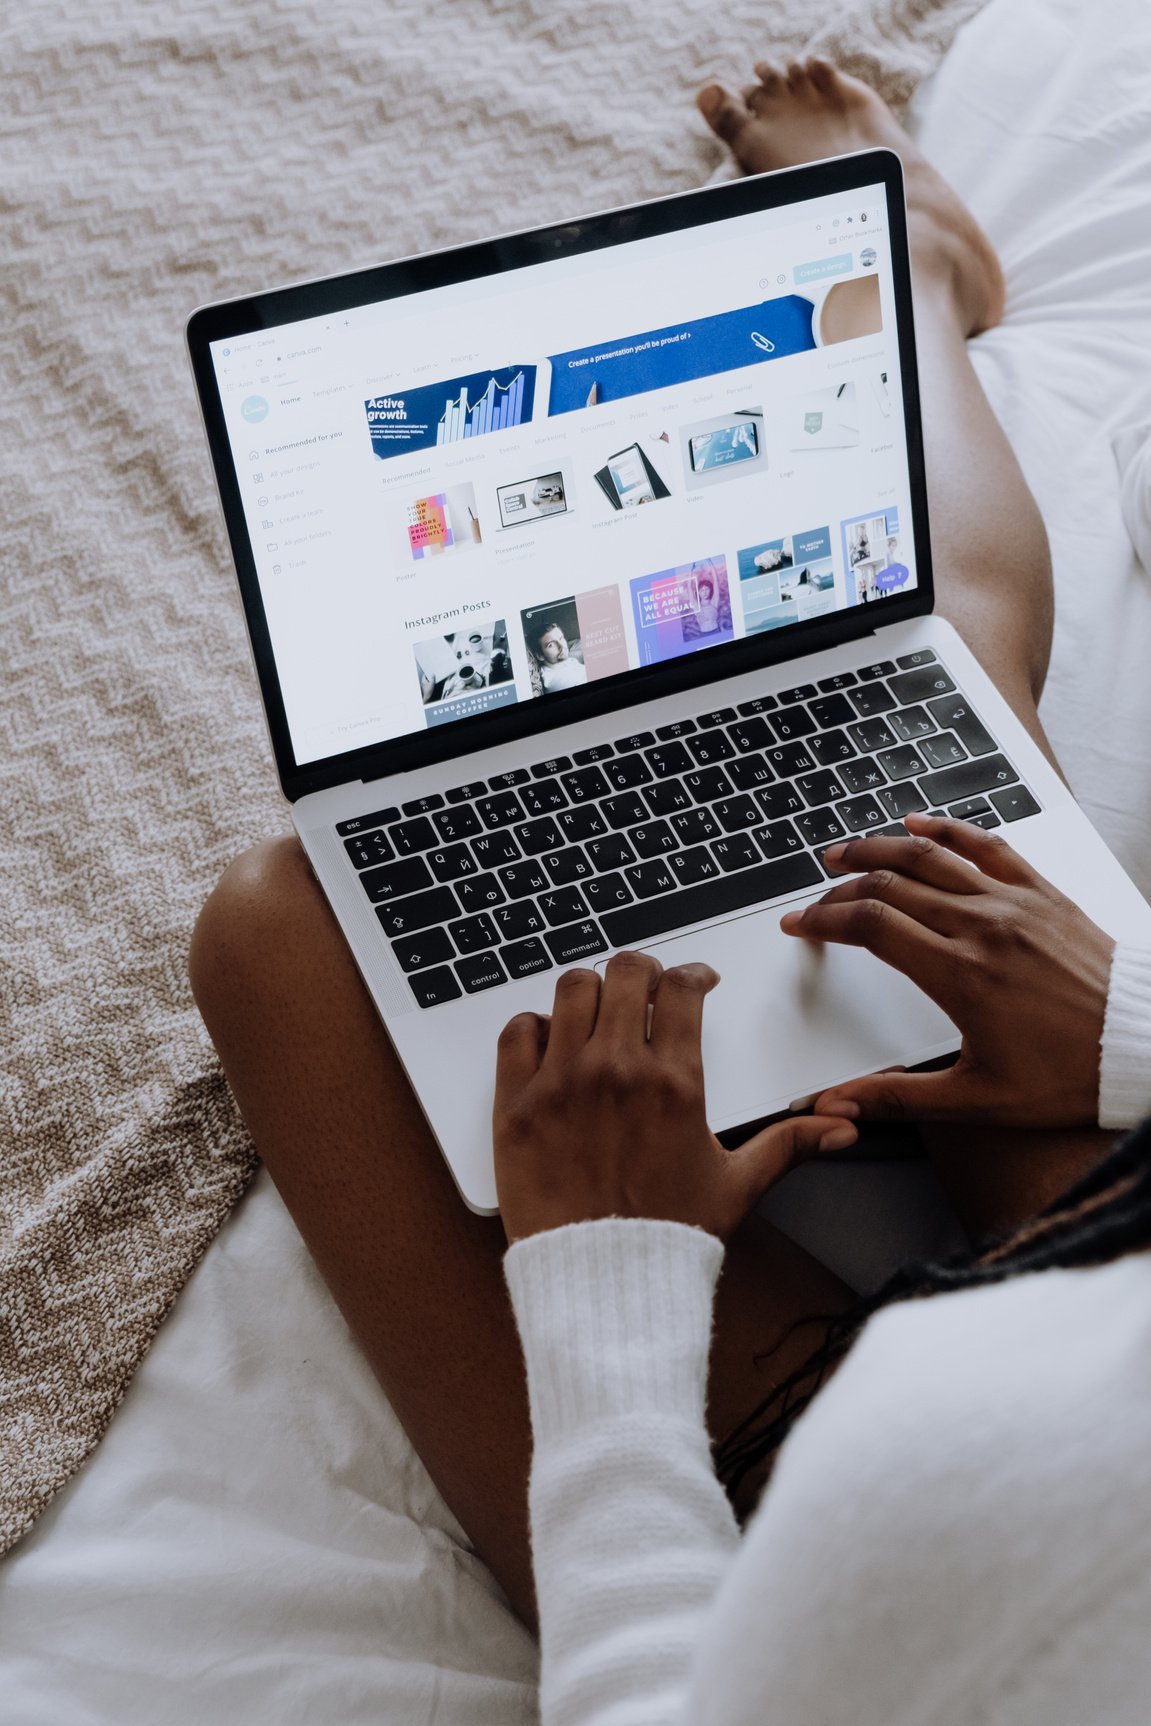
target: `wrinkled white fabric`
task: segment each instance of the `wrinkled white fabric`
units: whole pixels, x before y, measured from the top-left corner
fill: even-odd
[[[1151,418],[1144,422],[1121,427],[1112,435],[1112,444],[1121,480],[1121,505],[1124,522],[1144,572],[1151,577]]]

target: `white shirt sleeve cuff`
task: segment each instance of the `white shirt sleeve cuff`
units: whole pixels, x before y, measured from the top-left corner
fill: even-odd
[[[1105,1128],[1131,1127],[1151,1113],[1151,952],[1117,944],[1113,956],[1101,1049],[1099,1109],[1099,1124]]]
[[[606,1417],[657,1412],[703,1423],[714,1292],[725,1250],[719,1239],[701,1229],[667,1221],[610,1218],[568,1226],[524,1238],[508,1250],[504,1267],[526,1360],[533,1430],[538,1445]]]

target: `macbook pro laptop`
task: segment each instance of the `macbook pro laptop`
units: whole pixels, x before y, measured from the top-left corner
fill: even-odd
[[[894,153],[868,151],[207,307],[192,316],[187,338],[279,775],[302,843],[467,1205],[496,1210],[490,1127],[496,1036],[517,1011],[549,1011],[558,973],[629,947],[713,964],[723,981],[709,1000],[703,1040],[709,1119],[717,1132],[766,1118],[860,1072],[936,1058],[958,1047],[956,1028],[917,988],[858,948],[816,948],[779,933],[779,915],[826,890],[825,847],[849,834],[897,831],[906,812],[941,809],[998,830],[1112,934],[1151,943],[1151,913],[956,632],[934,610],[902,172]],[[611,450],[662,477],[639,508],[619,509],[594,480]],[[859,317],[821,315],[841,283]]]

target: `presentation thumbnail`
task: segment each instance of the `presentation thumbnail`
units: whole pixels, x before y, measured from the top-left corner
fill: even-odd
[[[606,342],[549,356],[552,371],[547,412],[551,416],[616,402],[634,396],[877,333],[883,328],[879,277],[872,275],[833,283],[827,291],[817,288],[814,296],[790,293],[702,318],[616,338]],[[822,261],[848,271],[853,264],[850,253]]]
[[[498,486],[496,492],[501,524],[503,528],[511,528],[543,518],[567,513],[569,509],[568,489],[562,471],[554,471],[519,482]]]
[[[550,356],[552,374],[547,413],[552,416],[623,399],[816,348],[815,303],[803,295],[789,294],[728,311]]]
[[[413,651],[426,723],[429,727],[481,713],[493,707],[514,704],[516,695],[505,620],[486,620],[463,629],[416,644]]]
[[[406,522],[409,550],[414,561],[481,544],[481,531],[476,506],[474,487],[470,484],[463,484],[411,500],[407,506]]]
[[[640,665],[654,664],[734,639],[725,557],[717,556],[655,573],[632,581],[630,586]]]
[[[629,669],[628,658],[618,588],[612,586],[572,595],[524,610],[521,616],[532,694],[538,696],[561,692]]]
[[[841,528],[845,562],[848,573],[848,603],[866,603],[899,590],[910,583],[910,570],[900,559],[899,517],[896,508],[842,521]]]

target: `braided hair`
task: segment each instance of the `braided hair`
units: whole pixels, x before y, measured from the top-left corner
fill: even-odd
[[[794,1424],[850,1348],[868,1318],[879,1309],[903,1301],[998,1283],[1019,1275],[1051,1269],[1084,1268],[1109,1263],[1129,1253],[1151,1247],[1151,1118],[1118,1142],[1090,1173],[1010,1236],[983,1243],[975,1253],[901,1269],[876,1292],[825,1323],[824,1341],[802,1365],[777,1384],[754,1411],[715,1450],[715,1467],[731,1498],[751,1471],[771,1461]]]

